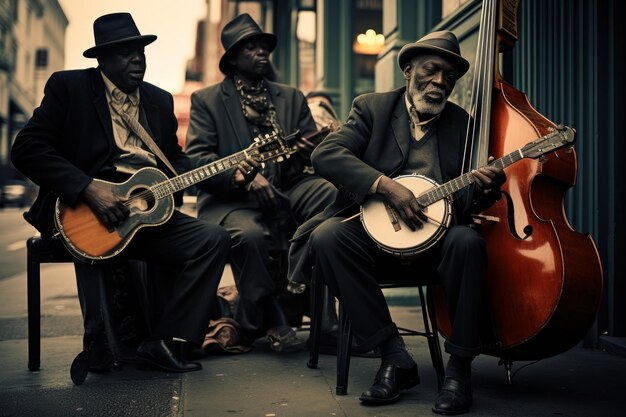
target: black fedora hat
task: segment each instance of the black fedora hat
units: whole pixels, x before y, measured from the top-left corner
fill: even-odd
[[[460,48],[458,40],[454,33],[449,31],[435,31],[423,37],[417,41],[403,46],[398,55],[398,64],[403,71],[407,63],[414,57],[420,54],[432,54],[445,57],[451,60],[459,72],[458,77],[459,78],[466,73],[470,65],[468,61],[460,55]]]
[[[95,20],[93,24],[95,46],[88,49],[83,52],[83,56],[90,58],[97,58],[102,49],[119,44],[130,42],[137,42],[141,43],[145,46],[153,42],[157,39],[157,35],[141,35],[132,17],[129,13],[112,13],[100,17]]]
[[[225,25],[221,34],[221,41],[225,51],[219,63],[219,68],[226,75],[230,70],[230,65],[229,61],[232,53],[237,45],[243,41],[253,37],[263,37],[268,44],[269,48],[269,53],[273,51],[277,43],[277,38],[274,34],[263,32],[256,22],[252,18],[249,14],[245,13],[237,16]]]

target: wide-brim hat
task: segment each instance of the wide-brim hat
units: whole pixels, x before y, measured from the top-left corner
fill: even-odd
[[[271,33],[263,32],[262,30],[249,14],[245,13],[237,16],[225,25],[221,34],[221,41],[225,51],[219,63],[219,68],[224,74],[228,74],[231,69],[230,59],[238,44],[245,40],[255,37],[262,37],[268,44],[270,53],[275,49],[277,42],[277,37]]]
[[[136,42],[147,45],[153,42],[157,39],[157,35],[141,35],[132,17],[129,13],[112,13],[100,17],[95,20],[93,24],[95,46],[88,49],[83,52],[83,56],[89,58],[97,58],[100,54],[102,50],[120,44],[131,42]]]
[[[436,31],[425,36],[413,43],[408,44],[402,47],[398,56],[398,64],[403,71],[407,63],[414,57],[420,54],[434,54],[451,60],[459,73],[457,78],[459,78],[467,72],[470,65],[468,61],[460,55],[460,48],[458,40],[454,33],[449,31]]]

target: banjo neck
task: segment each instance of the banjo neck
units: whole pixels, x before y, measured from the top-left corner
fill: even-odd
[[[439,200],[446,198],[458,191],[472,184],[476,181],[475,177],[472,171],[470,171],[460,176],[441,185],[436,186],[423,193],[416,197],[418,202],[422,206],[428,206]],[[492,161],[489,165],[502,169],[524,158],[521,148],[499,159]]]

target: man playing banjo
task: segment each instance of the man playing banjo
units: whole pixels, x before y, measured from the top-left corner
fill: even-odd
[[[372,197],[384,199],[386,208],[375,220],[388,224],[394,223],[397,229],[409,229],[417,235],[431,226],[428,207],[421,207],[413,191],[392,178],[420,174],[441,184],[461,175],[467,147],[465,136],[468,122],[468,114],[454,103],[447,101],[458,79],[467,72],[470,63],[462,57],[456,35],[447,31],[438,31],[403,47],[399,54],[399,64],[406,80],[406,86],[390,92],[366,94],[356,98],[346,123],[318,146],[311,157],[315,170],[341,191],[335,201],[323,214],[300,227],[293,242],[302,244],[301,253],[309,255],[308,264],[315,265],[315,274],[324,280],[344,305],[359,343],[355,350],[366,352],[378,347],[383,358],[374,384],[359,397],[364,404],[387,404],[397,400],[401,391],[419,384],[417,365],[406,349],[377,282],[377,274],[415,276],[435,273],[445,291],[453,327],[451,338],[446,341],[445,348],[450,355],[444,384],[432,411],[442,414],[458,414],[468,411],[472,401],[470,370],[471,361],[479,352],[479,311],[481,307],[481,281],[486,273],[487,256],[483,238],[472,226],[470,214],[483,211],[498,199],[506,176],[501,169],[491,166],[474,171],[474,184],[455,193],[452,205],[452,224],[429,249],[418,255],[409,249],[401,251],[402,260],[373,240],[362,221],[349,219]],[[301,273],[293,270],[292,280],[297,282]],[[300,267],[303,263],[299,261],[292,264]],[[313,228],[309,240],[304,239]]]

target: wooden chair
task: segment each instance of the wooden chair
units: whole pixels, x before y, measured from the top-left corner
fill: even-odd
[[[63,246],[61,242],[54,239],[42,239],[39,235],[28,238],[27,243],[27,299],[28,321],[28,368],[32,371],[39,370],[41,365],[41,263],[73,263],[75,259],[70,254]],[[104,276],[97,276],[101,300],[102,314],[106,335],[116,363],[121,355],[116,349],[117,343],[114,328],[109,285],[105,281]]]
[[[39,236],[32,236],[27,241],[27,298],[28,320],[28,366],[29,370],[34,371],[39,370],[40,366],[41,348],[41,304],[40,265],[43,263],[62,263],[73,262],[74,258],[64,249],[60,243],[52,240],[44,240]]]
[[[379,282],[380,288],[418,287],[423,320],[424,331],[399,328],[401,336],[422,336],[427,338],[432,364],[436,372],[438,389],[440,389],[444,379],[445,373],[441,348],[437,332],[433,306],[429,299],[424,293],[424,286],[428,290],[434,283],[425,279],[411,280],[386,280]],[[341,303],[339,303],[339,323],[337,351],[337,368],[336,395],[347,395],[348,378],[352,343],[352,334],[350,321]],[[311,284],[312,313],[310,335],[310,355],[307,367],[317,369],[319,356],[321,327],[321,311],[325,284],[314,272]]]

